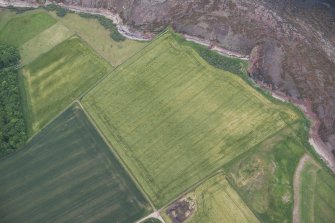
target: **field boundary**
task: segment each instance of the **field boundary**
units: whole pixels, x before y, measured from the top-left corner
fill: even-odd
[[[27,108],[25,112],[28,118],[27,120],[28,134],[29,138],[37,134],[41,129],[35,132],[33,126],[37,119],[35,116],[33,107],[31,99],[32,99],[29,89],[30,89],[29,84],[29,76],[24,75],[23,70],[25,68],[39,59],[43,58],[47,54],[61,45],[73,39],[78,39],[79,42],[83,44],[84,48],[91,54],[93,59],[98,61],[106,70],[105,74],[94,82],[92,84],[100,83],[100,79],[109,75],[113,71],[114,67],[107,61],[84,40],[79,36],[75,33],[70,36],[63,41],[54,46],[48,51],[40,55],[32,61],[22,67],[20,74],[20,79],[22,79],[22,87],[24,87],[25,104]],[[70,105],[83,94],[80,94],[73,99],[69,104]],[[50,122],[45,123],[47,124],[39,127],[42,128]],[[61,110],[60,114],[61,113],[65,110]],[[89,86],[88,90],[91,88]]]
[[[148,201],[151,207],[153,208],[154,212],[157,212],[157,210],[153,204],[151,200],[133,175],[131,171],[130,171],[128,167],[123,160],[115,150],[112,144],[107,139],[103,133],[98,127],[87,111],[85,109],[79,100],[76,100],[72,103],[77,104],[78,104],[84,114],[91,123],[97,132],[101,137],[105,143],[109,146],[110,150],[119,161],[122,165],[125,170],[134,182],[138,188]]]
[[[20,67],[23,68],[27,66],[31,63],[32,63],[36,60],[38,59],[45,54],[46,54],[61,44],[66,41],[70,40],[70,39],[75,37],[78,34],[74,33],[73,34],[59,43],[52,47],[46,52],[40,54],[40,55],[30,62],[26,64],[24,64]],[[79,35],[78,37],[80,38]]]
[[[42,130],[40,130],[33,134],[33,130],[32,125],[34,124],[30,121],[34,119],[33,117],[32,104],[31,106],[30,94],[28,90],[29,88],[27,84],[28,84],[26,78],[23,73],[23,69],[31,63],[38,59],[45,54],[49,52],[59,45],[68,40],[74,37],[77,34],[74,34],[67,38],[63,41],[49,49],[50,50],[46,52],[41,54],[32,61],[30,63],[20,66],[19,79],[20,84],[20,88],[24,88],[22,90],[22,97],[24,97],[24,100],[23,100],[25,104],[24,108],[24,112],[26,120],[25,120],[27,127],[27,132],[29,137],[28,140],[41,131]],[[49,124],[49,122],[45,124]],[[60,112],[63,113],[63,112],[64,111]]]
[[[250,153],[254,150],[257,149],[257,146],[265,141],[270,138],[271,138],[277,134],[277,133],[282,131],[285,127],[284,127],[280,129],[267,138],[258,143],[252,147],[248,150],[242,153],[231,160],[225,164],[224,164],[216,169],[211,173],[207,176],[200,180],[196,183],[190,186],[188,189],[181,193],[175,198],[165,205],[159,209],[160,211],[166,208],[177,201],[178,200],[198,187],[209,179],[213,177],[215,177],[215,175],[221,174],[225,174],[225,169],[224,171],[225,166],[246,155],[246,153]],[[250,210],[252,210],[249,206],[249,205],[246,204]],[[234,190],[238,193],[235,187]],[[255,216],[257,215],[254,212]],[[239,195],[241,198],[240,194]]]
[[[100,79],[93,85],[87,90],[80,95],[76,100],[81,101],[83,98],[84,97],[96,87],[115,72],[116,72],[119,67],[135,57],[136,55],[140,53],[144,50],[149,46],[155,42],[156,38],[158,38],[165,33],[160,34],[162,35],[157,35],[156,37],[140,50],[131,56],[126,60],[122,63],[116,66],[117,67],[112,67],[115,68],[103,77]],[[141,58],[139,58],[134,61],[136,61]],[[101,56],[100,53],[99,55]]]

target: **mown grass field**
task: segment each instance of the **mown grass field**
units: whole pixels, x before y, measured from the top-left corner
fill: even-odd
[[[63,42],[55,47],[50,51],[40,56],[34,61],[23,68],[23,76],[26,93],[28,109],[29,131],[30,135],[37,132],[49,121],[70,104],[74,100],[87,90],[111,70],[111,66],[93,51],[87,44],[77,37],[73,37]]]
[[[130,40],[126,39],[125,41],[115,42],[110,36],[110,32],[103,27],[97,20],[92,18],[90,19],[81,17],[77,14],[73,13],[69,13],[65,16],[61,18],[56,16],[54,12],[50,12],[56,19],[63,23],[63,24],[82,38],[88,43],[103,57],[114,66],[119,65],[125,61],[134,54],[140,50],[148,44],[148,42],[142,42]]]
[[[76,103],[49,125],[35,137],[22,149],[1,160],[0,165],[0,222],[111,222],[126,223],[133,222],[143,217],[151,211],[151,207],[124,169],[118,161]]]
[[[57,22],[57,23],[40,33],[39,34],[22,45],[20,49],[21,58],[21,63],[25,65],[28,64],[34,60],[39,56],[47,52],[54,47],[62,42],[67,39],[74,34],[74,32],[65,27],[61,22]]]
[[[335,177],[326,170],[321,167],[312,160],[305,163],[303,171],[301,174],[300,195],[300,216],[301,222],[308,223],[320,223],[333,222],[335,218]]]
[[[196,201],[196,210],[187,222],[192,223],[208,222],[215,223],[229,222],[230,223],[259,223],[258,219],[255,216],[252,212],[244,202],[229,184],[223,175],[218,175],[208,180],[200,186],[195,190],[194,194]]]
[[[12,18],[4,25],[0,31],[0,41],[16,46],[20,46],[37,35],[44,30],[48,28],[58,21],[45,12],[38,10],[34,12],[30,12],[18,15]]]
[[[246,152],[298,119],[299,115],[283,105],[274,104],[236,75],[214,68],[205,62],[192,48],[179,44],[171,33],[165,33],[138,54],[119,67],[100,84],[86,95],[83,99],[83,104],[99,127],[104,133],[114,148],[156,206],[161,207],[174,199],[180,194],[230,161]]]

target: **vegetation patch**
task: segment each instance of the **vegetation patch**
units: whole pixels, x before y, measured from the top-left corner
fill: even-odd
[[[248,62],[237,58],[227,57],[229,56],[224,56],[214,51],[209,49],[208,47],[185,40],[184,38],[177,34],[173,35],[177,41],[181,44],[192,47],[203,59],[211,65],[219,69],[220,69],[231,72],[232,73],[238,75],[245,80],[249,81],[249,79],[246,73],[247,65],[248,67]]]
[[[37,35],[44,30],[48,28],[57,22],[53,17],[44,12],[37,11],[36,13],[23,14],[15,17],[8,21],[4,27],[0,31],[0,41],[16,46],[20,46]]]
[[[186,222],[194,223],[205,222],[217,223],[226,222],[251,223],[258,223],[259,221],[248,207],[244,202],[229,184],[223,175],[220,174],[211,178],[204,183],[195,190],[194,195],[190,195],[195,197],[196,209],[194,213],[190,215],[189,219],[180,220],[173,217],[167,222],[179,223]]]
[[[49,4],[43,8],[47,9],[45,10],[51,11],[55,11],[57,16],[62,17],[64,17],[69,11],[69,10],[57,5],[53,4]]]
[[[26,222],[28,218],[30,222],[113,222],[126,223],[133,222],[149,214],[152,210],[149,204],[121,165],[79,107],[75,104],[61,115],[28,143],[25,148],[1,160],[0,165],[0,218],[2,222]]]
[[[16,13],[17,14],[26,13],[24,12],[35,10],[35,8],[31,7],[19,7],[9,6],[5,8],[9,9],[11,11]]]
[[[106,29],[110,31],[110,37],[115,41],[124,41],[126,38],[119,33],[117,28],[113,21],[101,15],[97,15],[85,13],[79,13],[79,16],[90,19],[97,19],[102,26]]]
[[[20,95],[18,77],[19,73],[17,68],[19,65],[20,56],[18,50],[14,47],[4,44],[0,43],[0,89],[1,87],[0,94],[0,157],[1,157],[24,145],[27,138],[26,129]]]
[[[26,90],[28,108],[29,130],[30,135],[36,132],[74,100],[87,90],[111,70],[110,66],[83,42],[78,37],[73,37],[58,45],[48,52],[40,56],[35,60],[23,68],[23,77]]]
[[[300,193],[300,216],[301,222],[308,223],[331,222],[335,219],[335,180],[334,175],[311,159],[309,159],[305,164],[303,170],[301,174]]]
[[[203,60],[192,48],[178,44],[173,35],[166,33],[152,43],[138,54],[120,66],[100,84],[86,95],[83,99],[84,105],[128,167],[157,207],[161,207],[198,182],[218,170],[225,164],[253,148],[261,142],[275,134],[289,124],[296,122],[301,117],[288,107],[282,104],[274,104],[236,75],[214,68]]]
[[[109,62],[114,66],[117,66],[121,64],[137,52],[143,48],[149,43],[145,42],[142,42],[130,40],[120,41],[118,42],[113,40],[110,36],[110,31],[100,24],[97,19],[89,19],[81,17],[77,14],[73,13],[69,13],[66,17],[61,18],[54,16],[59,20],[69,29],[74,32],[78,35],[84,40],[94,49]]]

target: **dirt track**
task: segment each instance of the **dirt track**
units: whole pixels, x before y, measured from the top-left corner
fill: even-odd
[[[294,199],[293,218],[293,223],[301,223],[300,214],[300,193],[301,177],[301,173],[303,169],[306,162],[314,162],[316,166],[320,167],[319,166],[319,164],[315,163],[315,162],[309,155],[305,154],[300,160],[298,165],[295,171],[293,182],[294,195]]]
[[[306,153],[300,160],[298,165],[295,171],[293,183],[294,193],[294,199],[293,218],[293,223],[300,223],[300,210],[299,206],[300,200],[300,191],[301,177],[301,173],[303,169],[305,162],[309,160],[310,158]]]

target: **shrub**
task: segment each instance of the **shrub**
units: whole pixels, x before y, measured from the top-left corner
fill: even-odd
[[[66,9],[54,4],[50,4],[44,7],[44,8],[49,11],[56,11],[56,15],[60,17],[63,17],[70,11]]]
[[[85,13],[79,13],[79,16],[89,19],[97,19],[102,26],[106,29],[110,31],[110,36],[113,40],[118,42],[120,41],[124,41],[126,38],[119,33],[115,24],[109,19],[105,17],[100,15],[96,15]]]

